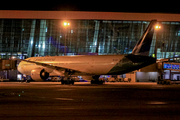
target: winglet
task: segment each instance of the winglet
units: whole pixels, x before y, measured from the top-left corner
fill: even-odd
[[[151,43],[152,41],[154,30],[154,26],[157,22],[157,20],[152,20],[147,28],[140,39],[137,43],[133,50],[131,54],[136,55],[149,56],[149,52]]]

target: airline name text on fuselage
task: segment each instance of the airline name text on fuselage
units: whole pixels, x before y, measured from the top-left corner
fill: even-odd
[[[35,59],[35,61],[54,61],[56,59],[54,58],[37,58],[39,59]]]

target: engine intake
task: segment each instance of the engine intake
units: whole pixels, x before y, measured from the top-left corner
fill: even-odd
[[[45,80],[49,77],[49,73],[44,70],[45,69],[38,68],[31,71],[31,78],[36,81],[41,81]]]

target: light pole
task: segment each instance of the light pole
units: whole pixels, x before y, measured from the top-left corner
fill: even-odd
[[[155,57],[157,61],[157,34],[156,32],[156,36],[155,47],[155,52],[154,50],[155,54],[154,52],[155,56]],[[157,24],[156,26],[155,24],[155,30],[157,30],[161,29],[161,26]]]
[[[67,31],[67,27],[71,25],[70,24],[69,22],[64,22],[63,24],[65,28],[65,37],[64,50],[64,55],[66,55],[66,39]]]

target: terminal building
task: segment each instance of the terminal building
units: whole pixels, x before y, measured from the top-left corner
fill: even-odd
[[[152,56],[156,54],[157,59],[178,57],[180,54],[180,14],[142,13],[132,13],[110,12],[93,12],[71,11],[32,11],[0,10],[0,59],[9,59],[14,56],[18,58],[23,59],[34,56],[48,56],[81,55],[98,55],[121,54],[130,54],[132,51],[136,43],[137,42],[149,23],[153,19],[157,19],[161,29],[156,30],[153,39],[149,55]],[[152,74],[158,75],[157,71],[151,70],[156,73],[147,73],[142,74],[151,79],[157,79],[155,78],[151,78]],[[139,69],[139,73],[136,72],[136,76],[134,81],[137,81],[137,76],[142,76]],[[157,50],[157,53],[153,52]],[[148,71],[144,69],[145,72]],[[63,23],[66,22],[66,25]]]

